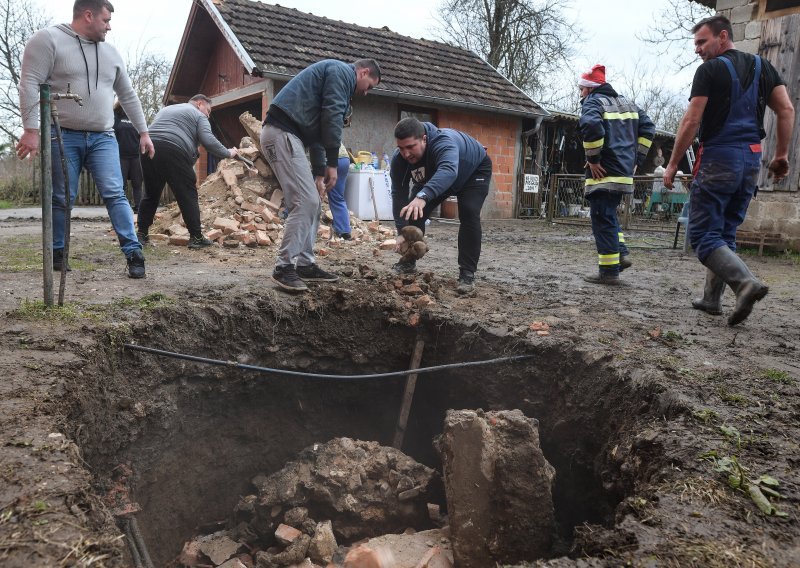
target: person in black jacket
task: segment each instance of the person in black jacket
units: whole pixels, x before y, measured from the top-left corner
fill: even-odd
[[[492,174],[492,162],[483,146],[471,136],[453,129],[440,128],[412,117],[402,119],[395,127],[395,136],[398,149],[394,153],[390,167],[394,219],[398,232],[409,223],[425,231],[425,223],[432,210],[450,196],[457,196],[460,225],[458,237],[458,253],[459,273],[457,293],[464,294],[474,291],[474,278],[480,256],[482,236],[480,213],[488,193]],[[396,263],[393,268],[397,273],[413,273],[416,269],[415,261]],[[403,241],[403,236],[397,236],[398,250]]]
[[[132,208],[134,213],[138,213],[138,208],[142,198],[142,188],[143,176],[139,150],[140,140],[140,135],[128,117],[118,101],[114,104],[114,123],[113,127],[119,148],[119,156],[123,183],[131,182],[133,202]]]

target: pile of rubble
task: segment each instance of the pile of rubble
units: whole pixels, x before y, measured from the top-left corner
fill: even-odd
[[[283,201],[283,193],[273,173],[254,140],[258,141],[260,122],[246,111],[239,118],[248,134],[240,143],[239,154],[254,164],[250,169],[244,162],[234,159],[226,159],[220,162],[216,172],[210,175],[198,189],[201,221],[206,237],[228,248],[269,246],[281,242],[285,212]],[[189,241],[189,234],[177,204],[172,203],[157,214],[150,230],[150,242],[166,242],[175,246],[187,246]],[[351,221],[353,242],[383,241],[395,234],[393,229],[382,225],[377,221],[363,221],[351,214]],[[335,237],[331,225],[333,218],[326,202],[318,236],[330,245],[341,245],[344,241]],[[328,251],[324,245],[319,252],[323,257]]]
[[[396,449],[342,437],[307,448],[281,470],[269,476],[261,475],[251,481],[257,492],[239,499],[226,529],[188,541],[175,564],[181,567],[260,568],[299,567],[390,568],[452,568],[454,560],[460,568],[480,568],[541,558],[548,554],[555,537],[555,519],[551,492],[555,473],[540,451],[537,422],[516,411],[485,412],[479,411],[449,411],[437,446],[442,457],[443,479],[433,470],[417,462]],[[441,513],[442,481],[445,487],[447,515]]]

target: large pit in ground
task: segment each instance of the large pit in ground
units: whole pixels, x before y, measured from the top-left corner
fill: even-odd
[[[403,451],[418,461],[440,470],[442,465],[431,441],[441,433],[447,409],[518,410],[539,420],[542,451],[556,470],[555,507],[563,541],[551,554],[562,555],[568,550],[573,528],[584,523],[613,525],[615,508],[633,489],[633,482],[609,456],[631,436],[658,395],[621,376],[609,361],[595,361],[577,346],[566,343],[533,344],[517,337],[496,337],[479,327],[426,318],[417,328],[407,327],[376,306],[354,309],[336,301],[324,306],[306,303],[290,306],[253,300],[180,305],[158,310],[128,333],[124,339],[167,350],[266,367],[335,374],[367,374],[407,369],[417,333],[426,341],[421,366],[481,360],[515,354],[534,354],[534,358],[525,362],[444,371],[419,375]],[[101,493],[119,463],[131,467],[132,497],[142,509],[137,518],[154,563],[161,566],[174,558],[199,527],[227,519],[240,496],[253,492],[248,483],[256,474],[277,472],[303,448],[341,436],[391,445],[403,393],[405,378],[350,382],[296,378],[198,364],[119,349],[121,337],[112,333],[95,366],[79,377],[81,389],[73,389],[68,427],[97,475]]]

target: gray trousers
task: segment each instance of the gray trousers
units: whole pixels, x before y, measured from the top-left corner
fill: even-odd
[[[286,132],[272,125],[266,124],[262,129],[260,140],[261,149],[278,181],[283,192],[288,215],[284,224],[284,231],[275,266],[295,265],[304,267],[315,263],[313,246],[316,239],[322,208],[322,202],[316,187],[302,141],[294,135]]]

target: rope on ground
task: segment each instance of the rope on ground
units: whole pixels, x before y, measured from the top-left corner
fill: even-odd
[[[356,380],[376,379],[405,376],[415,373],[420,374],[452,369],[491,365],[526,360],[536,357],[532,354],[501,357],[488,360],[447,364],[393,372],[355,375],[342,375],[311,373],[281,369],[271,368],[242,364],[235,361],[226,361],[207,358],[173,352],[126,343],[123,347],[135,351],[139,351],[156,355],[220,366],[233,367],[239,369],[274,374],[328,380],[339,380],[343,381]]]

